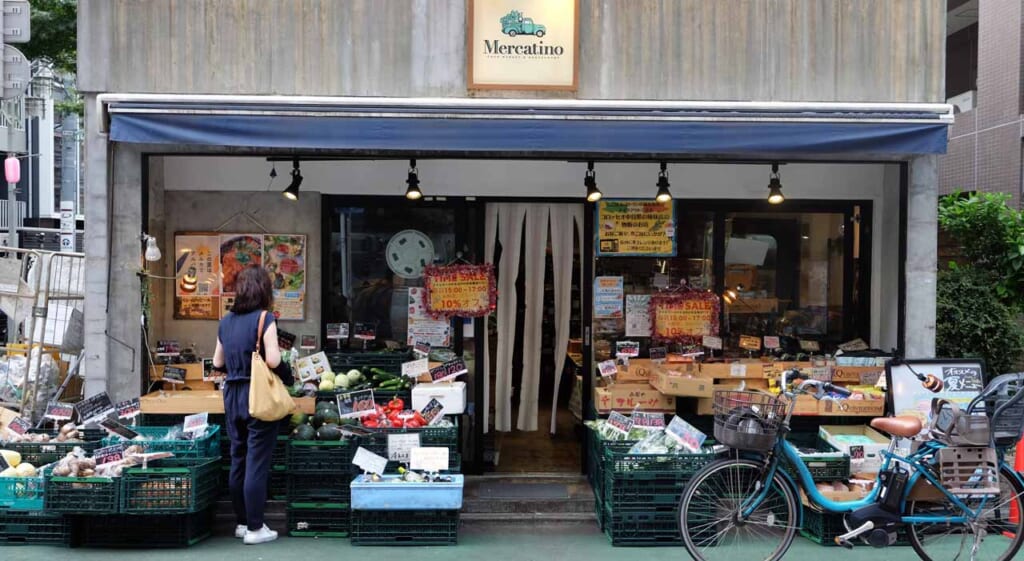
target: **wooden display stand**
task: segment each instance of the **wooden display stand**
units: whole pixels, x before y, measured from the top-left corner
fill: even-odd
[[[206,412],[212,414],[224,414],[223,395],[219,390],[184,390],[182,391],[157,391],[140,397],[141,410],[143,414],[164,414],[185,415]],[[309,414],[315,413],[315,397],[310,397],[293,398],[296,404],[297,411]]]

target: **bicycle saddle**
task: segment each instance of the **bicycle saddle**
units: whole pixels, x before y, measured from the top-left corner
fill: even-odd
[[[896,437],[909,438],[916,436],[920,433],[923,427],[921,420],[919,418],[910,416],[897,416],[895,417],[885,417],[873,419],[870,423],[871,427]]]

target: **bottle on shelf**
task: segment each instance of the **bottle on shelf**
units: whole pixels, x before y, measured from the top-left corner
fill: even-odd
[[[398,469],[399,474],[401,475],[403,480],[409,482],[424,482],[426,481],[425,477],[418,473],[417,472],[408,470],[401,466]]]

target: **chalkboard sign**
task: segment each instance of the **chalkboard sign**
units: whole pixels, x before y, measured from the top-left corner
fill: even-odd
[[[163,370],[162,380],[174,384],[184,384],[187,373],[187,371],[183,368],[172,366],[165,366]]]
[[[913,416],[921,419],[924,427],[923,432],[927,431],[931,422],[931,403],[934,398],[944,398],[956,403],[963,409],[984,389],[984,364],[979,359],[934,359],[932,360],[908,360],[897,365],[888,365],[886,369],[887,398],[891,413],[901,416]],[[924,387],[914,372],[927,376],[933,375],[944,383],[941,392],[934,393]]]
[[[102,392],[75,404],[75,408],[81,423],[93,420],[97,417],[104,418],[114,411],[114,406],[109,396],[106,392]]]
[[[291,350],[294,346],[297,336],[291,333],[284,330],[278,329],[278,342],[280,350]]]

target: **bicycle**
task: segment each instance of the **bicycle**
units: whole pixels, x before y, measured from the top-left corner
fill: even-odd
[[[1024,480],[1004,460],[1004,452],[1016,444],[1024,427],[1024,373],[997,376],[964,412],[946,401],[940,402],[930,432],[934,439],[916,443],[910,454],[896,454],[897,440],[917,437],[925,427],[918,417],[874,418],[870,426],[893,437],[882,457],[882,466],[870,491],[863,498],[843,502],[831,500],[818,490],[808,469],[787,437],[797,395],[811,395],[820,401],[829,393],[849,397],[849,389],[805,378],[796,370],[781,373],[782,398],[762,392],[725,391],[714,394],[715,440],[729,447],[728,458],[713,462],[693,476],[680,498],[679,519],[684,545],[695,561],[774,561],[784,557],[803,521],[802,498],[825,513],[843,513],[846,533],[834,539],[837,544],[851,549],[856,541],[878,547],[891,546],[904,529],[914,550],[925,561],[960,561],[969,550],[971,561],[1008,561],[1016,554],[1024,539]],[[786,461],[797,475],[796,482],[779,465]]]

